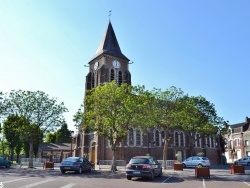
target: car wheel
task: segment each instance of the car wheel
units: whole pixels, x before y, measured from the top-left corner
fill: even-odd
[[[162,175],[162,169],[160,169],[160,174],[159,172],[158,177],[161,177]]]
[[[7,163],[5,167],[8,168],[10,168],[11,164],[9,163]]]
[[[250,162],[249,163],[248,161],[247,166],[250,166]]]
[[[186,168],[186,166],[183,162],[182,166],[183,164],[183,168]]]
[[[65,170],[61,170],[61,173],[64,174],[65,174],[66,171]]]
[[[78,168],[80,169],[75,172],[79,174],[80,172],[80,174],[84,172],[83,171],[82,167],[80,167]]]
[[[153,181],[154,179],[154,172],[152,172],[151,175],[150,179]]]
[[[131,176],[127,175],[127,180],[131,180],[133,178]]]

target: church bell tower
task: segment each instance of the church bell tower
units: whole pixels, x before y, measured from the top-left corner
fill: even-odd
[[[89,61],[89,72],[86,77],[86,84],[85,89],[86,91],[109,82],[115,80],[117,84],[121,85],[122,83],[126,83],[131,85],[131,75],[129,71],[129,59],[122,53],[115,35],[111,22],[109,20],[109,23],[94,57]]]

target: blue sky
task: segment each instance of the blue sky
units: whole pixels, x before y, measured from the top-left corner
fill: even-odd
[[[172,86],[180,88],[186,93],[195,96],[201,95],[214,104],[218,114],[231,124],[243,122],[246,116],[250,116],[250,86],[249,82],[250,58],[250,27],[249,23],[250,17],[250,1],[246,0],[237,1],[233,0],[153,0],[65,0],[0,0],[0,91],[7,92],[14,89],[18,90],[43,91],[51,97],[56,97],[59,102],[64,102],[69,111],[65,115],[69,128],[73,130],[73,123],[72,118],[83,100],[85,87],[85,77],[88,72],[88,68],[84,67],[94,55],[109,21],[109,10],[112,10],[111,21],[122,52],[134,63],[130,65],[133,85],[145,85],[147,89],[160,88],[164,90]]]

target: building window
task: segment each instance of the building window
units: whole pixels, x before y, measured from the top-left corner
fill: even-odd
[[[247,140],[245,140],[244,146],[249,146],[249,141]]]
[[[209,137],[211,138],[211,147],[215,147],[214,140],[214,138],[213,137]]]
[[[184,146],[184,135],[182,131],[180,134],[180,146]]]
[[[240,146],[240,140],[239,139],[235,139],[235,146]]]
[[[155,132],[155,145],[158,146],[160,145],[160,133],[157,129]]]
[[[161,132],[162,145],[164,145],[164,137],[165,139],[164,131]]]
[[[141,146],[141,138],[142,140],[141,135],[141,131],[140,130],[136,130],[136,146]]]
[[[175,132],[175,146],[179,146],[179,139],[178,134],[179,133]]]
[[[233,141],[231,139],[229,142],[229,149],[233,149]]]
[[[91,88],[94,88],[95,86],[95,76],[93,72],[91,75]]]
[[[129,146],[133,146],[134,144],[134,133],[133,129],[129,129],[128,136],[128,144]]]
[[[210,147],[210,138],[211,137],[207,136],[205,138],[206,143],[205,141],[205,147]]]
[[[118,84],[121,85],[122,83],[122,72],[120,70],[118,73]]]
[[[115,73],[113,69],[111,69],[110,80],[111,81],[113,81],[115,78]]]
[[[199,134],[195,134],[195,143],[196,147],[200,147],[200,135]]]

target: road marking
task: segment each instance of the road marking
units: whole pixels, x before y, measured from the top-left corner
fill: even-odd
[[[169,180],[172,176],[170,176],[170,177],[163,181],[162,183],[164,183]]]
[[[16,179],[3,182],[2,183],[4,184],[13,182],[23,180],[28,178],[19,178],[21,179]]]
[[[244,181],[243,183],[244,183],[250,187],[250,184]]]
[[[206,188],[205,181],[204,177],[203,180],[203,188]]]
[[[59,188],[70,188],[74,186],[75,185],[77,185],[75,183],[71,183],[66,185],[62,187]]]
[[[20,187],[18,188],[28,188],[36,186],[41,184],[46,183],[50,181],[53,181],[53,179],[49,179],[47,180],[46,180],[34,183],[30,184]]]

